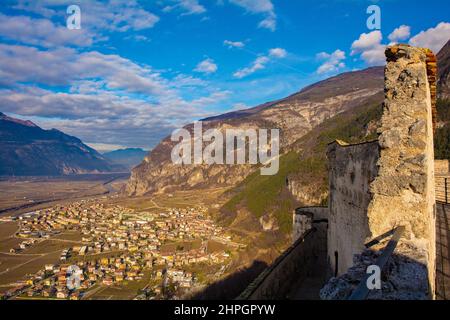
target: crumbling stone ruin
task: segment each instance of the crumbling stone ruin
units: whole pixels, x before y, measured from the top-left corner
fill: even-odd
[[[329,282],[323,287],[320,294],[322,299],[347,299],[363,278],[368,265],[374,264],[389,238],[369,249],[365,246],[373,239],[390,232],[400,226],[405,227],[405,231],[385,270],[381,289],[370,293],[368,299],[425,299],[434,297],[435,269],[435,203],[433,134],[436,123],[436,90],[437,68],[436,57],[430,50],[403,45],[395,45],[386,49],[387,64],[385,70],[385,98],[381,125],[378,129],[379,138],[374,141],[350,145],[342,141],[332,142],[328,147],[330,196],[328,210],[327,254]],[[305,223],[294,224],[294,238],[298,236]],[[305,215],[300,208],[295,215]],[[293,221],[303,222],[306,218],[297,218]],[[315,220],[314,216],[306,220]]]
[[[367,300],[427,300],[429,297],[428,279],[426,266],[404,255],[394,254],[389,260],[387,265],[384,269],[381,279],[381,290],[370,290]],[[349,298],[366,274],[367,268],[371,265],[375,265],[381,253],[383,246],[377,246],[376,248],[366,249],[361,253],[354,256],[354,264],[346,273],[341,276],[331,278],[327,284],[320,290],[320,298],[328,300],[344,300]],[[413,250],[412,255],[416,255],[416,248],[409,247],[404,242],[395,250],[405,252],[409,250]]]
[[[436,58],[430,50],[403,45],[394,45],[386,49],[387,64],[385,70],[385,98],[378,139],[360,144],[348,144],[342,141],[336,141],[329,144],[327,152],[329,163],[329,198],[328,207],[299,208],[295,211],[293,219],[293,246],[262,276],[257,279],[241,297],[245,299],[288,298],[305,298],[305,292],[300,288],[289,288],[290,281],[287,273],[296,271],[304,285],[320,283],[320,299],[348,299],[364,281],[368,265],[376,265],[390,238],[395,234],[394,249],[384,266],[381,290],[369,291],[368,299],[431,299],[435,298],[436,222],[435,174],[434,161],[433,133],[436,122]],[[400,234],[394,230],[403,230]],[[321,275],[325,275],[323,283]]]
[[[344,289],[343,283],[349,284],[355,275],[356,270],[362,271],[361,267],[370,255],[377,255],[372,251],[364,251],[367,242],[400,226],[406,228],[391,262],[397,271],[404,269],[393,293],[392,289],[385,291],[392,297],[405,298],[408,292],[413,293],[410,298],[433,297],[435,277],[435,207],[433,130],[436,116],[435,104],[436,94],[436,58],[430,50],[417,48],[405,45],[396,45],[386,49],[387,65],[385,71],[385,99],[381,126],[378,130],[379,139],[373,142],[351,146],[336,142],[329,145],[328,154],[330,165],[330,203],[328,241],[328,259],[331,273],[337,276],[322,291],[322,298],[333,298],[338,288]]]

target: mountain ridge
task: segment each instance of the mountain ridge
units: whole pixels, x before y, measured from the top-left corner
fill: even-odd
[[[362,70],[343,73],[310,85],[295,93],[285,98],[265,103],[249,109],[231,112],[203,119],[204,130],[211,128],[222,130],[229,128],[281,128],[281,146],[284,152],[303,136],[326,120],[341,113],[363,105],[372,105],[381,104],[384,98],[384,67],[371,67]],[[147,155],[142,163],[134,168],[124,192],[132,196],[183,188],[192,189],[208,186],[220,186],[227,187],[236,185],[245,179],[252,170],[249,165],[245,165],[230,169],[223,166],[213,165],[208,167],[204,165],[194,166],[174,166],[170,161],[170,152],[175,143],[170,142],[170,137],[166,137]],[[437,55],[439,75],[438,82],[438,91],[441,98],[448,97],[450,83],[449,78],[450,62],[450,40]],[[193,124],[184,127],[192,132]]]
[[[122,167],[111,163],[107,160],[95,150],[89,147],[76,137],[68,135],[56,129],[45,130],[28,120],[22,120],[7,116],[3,113],[0,113],[0,146],[1,150],[0,157],[0,175],[9,176],[52,176],[87,173],[97,173],[123,171]]]
[[[202,120],[204,131],[213,128],[223,131],[232,128],[279,128],[281,132],[281,148],[284,150],[316,126],[337,114],[367,103],[381,102],[383,98],[383,86],[384,78],[383,67],[373,67],[359,71],[344,73],[309,86],[285,98],[263,104],[253,108],[208,118]],[[242,181],[251,171],[251,165],[234,166],[218,165],[177,166],[172,164],[170,159],[171,149],[175,144],[167,137],[147,155],[142,164],[134,168],[125,190],[128,195],[142,195],[148,193],[169,191],[177,188],[190,189],[200,188],[206,186],[220,186],[225,187],[232,186]],[[184,127],[191,132],[194,125],[190,124]]]

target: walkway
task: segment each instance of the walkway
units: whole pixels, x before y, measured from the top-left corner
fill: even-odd
[[[436,299],[441,300],[449,300],[450,298],[450,243],[450,205],[441,203],[437,203],[436,232]]]

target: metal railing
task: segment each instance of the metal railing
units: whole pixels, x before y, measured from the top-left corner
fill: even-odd
[[[376,238],[367,244],[366,243],[366,247],[368,248],[380,242],[382,238],[392,235],[392,237],[384,249],[382,253],[378,258],[375,264],[379,267],[382,272],[390,258],[395,250],[397,245],[405,230],[405,227],[401,226],[389,232],[388,232],[381,236]],[[353,292],[349,298],[349,300],[365,300],[369,296],[370,290],[367,285],[367,281],[371,274],[366,274],[359,284],[357,288]]]
[[[435,177],[435,187],[436,201],[442,202],[448,204],[450,203],[450,178],[448,177]]]

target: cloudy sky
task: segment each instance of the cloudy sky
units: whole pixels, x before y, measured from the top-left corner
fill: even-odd
[[[450,37],[450,1],[387,0],[383,1],[331,0],[298,1],[276,0],[111,0],[107,1],[23,0],[3,0],[0,9],[0,111],[12,116],[32,120],[44,128],[56,128],[78,137],[101,150],[122,147],[139,147],[150,149],[173,130],[192,121],[208,116],[250,107],[289,95],[312,83],[339,73],[384,64],[384,46],[397,41],[439,50]],[[381,30],[368,30],[366,7],[375,3],[381,7]],[[74,4],[81,8],[81,30],[67,29],[67,7]]]

